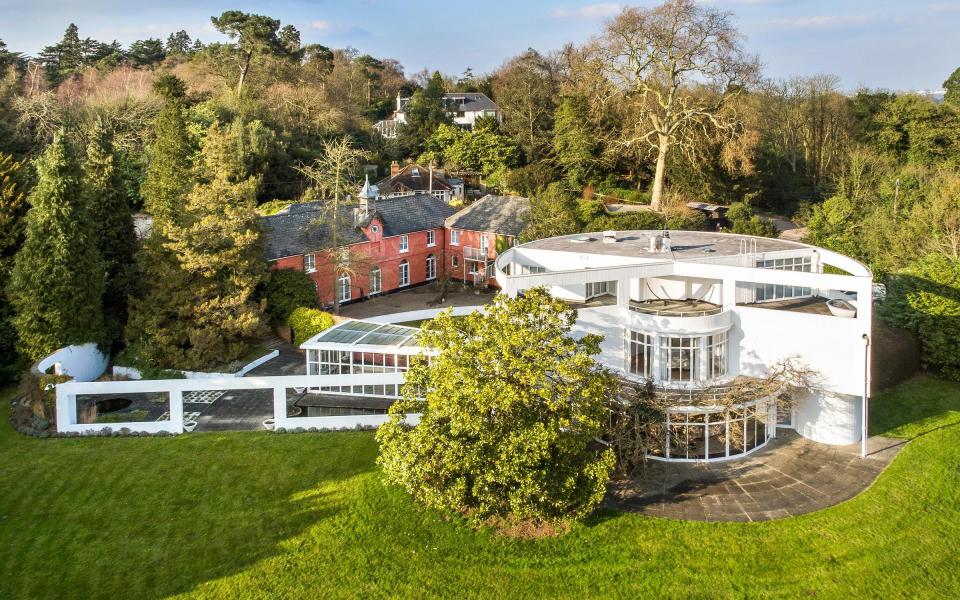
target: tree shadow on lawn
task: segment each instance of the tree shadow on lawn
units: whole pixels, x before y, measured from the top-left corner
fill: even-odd
[[[913,439],[932,432],[960,424],[960,383],[937,378],[929,374],[920,374],[872,398],[870,404],[870,436],[879,435],[892,438]]]
[[[162,597],[189,591],[206,582],[235,574],[282,552],[281,544],[321,521],[335,516],[347,506],[345,494],[355,487],[343,482],[374,470],[375,445],[370,433],[273,434],[267,433],[188,434],[177,438],[64,439],[42,440],[27,438],[2,445],[21,456],[21,465],[0,465],[0,488],[14,491],[0,500],[0,514],[6,516],[0,536],[0,597],[53,597],[65,592],[77,597]]]

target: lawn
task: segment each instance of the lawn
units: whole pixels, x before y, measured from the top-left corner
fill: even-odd
[[[175,438],[83,439],[36,440],[19,436],[6,427],[7,401],[0,412],[0,598],[43,597],[153,598],[179,594],[206,597],[590,597],[959,597],[960,585],[960,385],[921,376],[874,400],[874,433],[906,435],[914,439],[869,490],[844,505],[801,517],[759,524],[678,522],[605,511],[561,537],[536,541],[508,539],[468,529],[461,523],[415,507],[401,491],[383,486],[374,465],[376,446],[370,433],[278,435],[269,433],[189,434]]]

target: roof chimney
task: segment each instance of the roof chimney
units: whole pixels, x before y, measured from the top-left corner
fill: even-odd
[[[391,164],[390,169],[390,177],[394,177],[399,174],[400,170],[400,166],[398,162],[399,161],[394,160]]]
[[[429,182],[428,187],[430,195],[433,193],[433,181],[434,163],[432,160],[429,164]]]

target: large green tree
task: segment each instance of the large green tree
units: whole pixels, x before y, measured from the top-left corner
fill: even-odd
[[[156,118],[154,142],[149,150],[149,164],[141,193],[146,211],[161,225],[172,220],[180,210],[193,183],[191,158],[193,151],[187,129],[183,100],[184,86],[182,81],[171,75],[162,75],[155,80],[153,89],[165,98],[165,104]]]
[[[960,381],[960,303],[960,258],[945,256],[941,254],[930,254],[920,258],[890,279],[888,298],[882,307],[882,314],[894,323],[914,331],[921,340],[921,359],[926,366],[940,370],[944,375]]]
[[[61,129],[36,163],[38,181],[29,198],[31,208],[28,214],[24,244],[17,255],[9,286],[10,301],[16,312],[13,323],[17,331],[22,352],[31,359],[37,359],[65,345],[90,342],[104,343],[105,339],[103,324],[102,299],[104,288],[104,270],[97,246],[97,230],[86,205],[86,196],[83,192],[82,171],[65,133]]]
[[[945,102],[956,107],[960,107],[960,68],[956,68],[942,85],[945,91],[944,98],[944,102]]]
[[[107,335],[110,341],[115,343],[122,339],[122,332],[127,320],[128,295],[133,293],[136,280],[135,257],[137,243],[131,208],[131,200],[126,194],[113,143],[113,133],[103,118],[98,118],[90,131],[84,173],[89,212],[98,231],[96,241],[102,259],[105,274],[104,319]]]
[[[377,431],[381,453],[378,461],[388,481],[401,485],[418,500],[431,507],[462,512],[479,519],[491,516],[549,521],[584,517],[602,500],[613,464],[613,453],[588,446],[601,432],[606,415],[604,404],[616,381],[593,360],[599,349],[600,336],[590,335],[575,341],[569,335],[577,313],[539,287],[515,299],[500,294],[486,309],[459,320],[445,312],[425,326],[418,343],[433,355],[430,362],[415,361],[406,376],[402,399],[390,408],[390,420]],[[420,413],[419,425],[407,425],[404,414]]]
[[[553,183],[533,195],[530,199],[530,210],[525,227],[520,237],[523,242],[550,237],[572,234],[580,231],[582,224],[579,217],[579,209],[576,197],[565,190],[560,183]]]
[[[167,222],[155,223],[154,230],[144,248],[144,268],[149,288],[145,296],[134,304],[127,336],[135,357],[144,365],[199,370],[225,365],[242,357],[248,348],[248,340],[262,333],[263,305],[252,298],[264,274],[256,208],[257,179],[248,176],[241,140],[243,125],[239,122],[227,127],[214,123],[206,134],[201,163],[197,168],[199,181],[190,191],[180,212]]]
[[[236,89],[237,95],[241,95],[253,61],[257,57],[263,55],[283,56],[288,54],[288,50],[279,34],[280,21],[263,15],[249,14],[236,10],[224,11],[219,17],[211,17],[211,22],[217,30],[235,40],[234,49],[237,61],[238,76]]]
[[[568,95],[562,99],[555,116],[553,135],[553,150],[555,159],[562,169],[569,184],[578,189],[591,182],[599,170],[602,147],[600,141],[601,137],[592,122],[589,113],[589,105],[586,99],[579,95]]]
[[[18,359],[16,340],[16,333],[11,321],[13,311],[6,294],[6,289],[14,263],[15,254],[22,244],[27,206],[23,191],[22,176],[23,164],[14,160],[11,155],[0,154],[0,383],[7,382],[14,376]]]
[[[416,89],[405,108],[405,124],[399,129],[399,142],[405,153],[409,156],[418,156],[423,149],[426,140],[430,138],[441,124],[452,124],[452,120],[448,113],[444,97],[445,89],[443,79],[439,72],[435,71],[424,87]]]

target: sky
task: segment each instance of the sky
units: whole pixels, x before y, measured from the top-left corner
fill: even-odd
[[[210,17],[230,8],[268,15],[297,26],[305,43],[320,43],[332,47],[356,47],[360,52],[399,60],[409,75],[426,68],[456,75],[471,67],[475,73],[491,72],[507,59],[531,47],[544,52],[557,49],[569,42],[580,43],[599,33],[606,21],[618,12],[624,3],[527,0],[485,0],[480,3],[418,0],[289,0],[213,2],[181,0],[72,0],[0,0],[0,37],[10,49],[31,54],[59,40],[69,22],[77,23],[81,36],[126,44],[145,37],[165,38],[170,32],[182,29],[206,42],[222,39],[210,24]],[[836,74],[847,91],[862,87],[908,90],[936,90],[953,70],[960,66],[960,51],[956,38],[960,30],[960,0],[706,0],[708,4],[734,12],[737,27],[746,35],[746,49],[760,56],[766,76],[776,78],[823,73]],[[657,2],[643,1],[629,4],[649,7]]]

